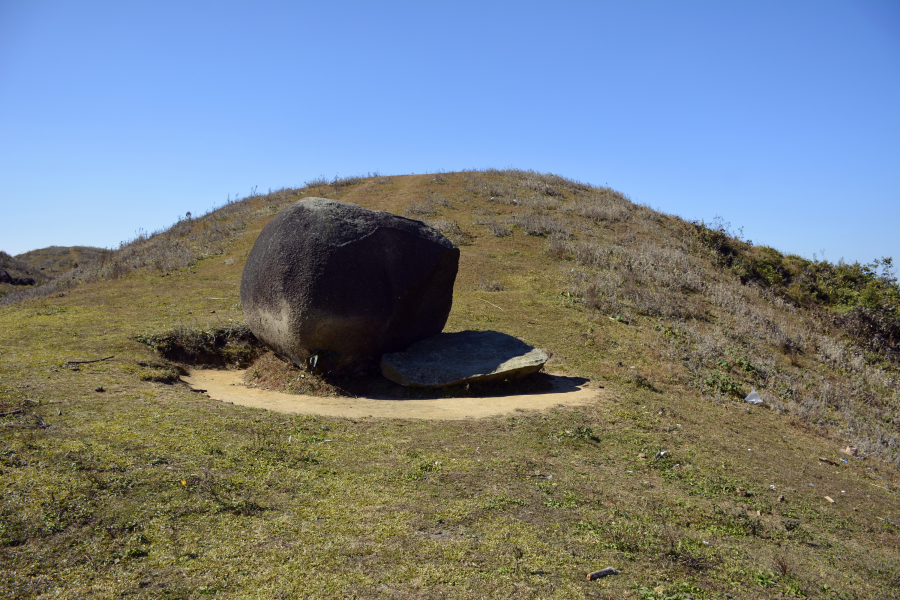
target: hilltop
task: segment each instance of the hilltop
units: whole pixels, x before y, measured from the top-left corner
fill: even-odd
[[[71,269],[66,276],[0,298],[0,400],[6,408],[0,467],[9,485],[0,510],[4,593],[25,598],[51,594],[144,597],[359,595],[370,597],[622,597],[645,598],[814,596],[819,597],[892,597],[900,591],[900,516],[897,496],[900,459],[900,293],[890,259],[863,265],[810,261],[740,239],[723,223],[694,223],[639,205],[615,190],[530,171],[492,170],[424,175],[355,177],[256,194],[124,244],[103,261]],[[254,346],[243,325],[238,289],[243,264],[259,231],[283,206],[310,195],[334,198],[427,221],[462,249],[448,331],[495,328],[553,353],[547,370],[593,381],[605,391],[593,405],[467,421],[360,419],[279,414],[223,404],[198,395],[178,381],[180,371],[202,361],[250,367],[259,383],[291,393],[353,395],[369,385],[304,375]],[[613,565],[623,574],[588,584],[585,573]],[[741,400],[754,388],[767,404],[751,408]],[[857,458],[839,453],[847,444],[858,447]]]
[[[35,285],[39,286],[59,277],[69,271],[80,267],[89,269],[100,267],[113,252],[107,249],[82,246],[64,247],[52,246],[12,256],[0,250],[0,268],[8,273],[12,279],[29,281],[18,285],[0,282],[0,299],[12,292],[18,292],[11,298],[20,298],[38,296],[48,293],[49,287],[36,290],[22,288]]]
[[[108,249],[84,246],[71,246],[67,247],[51,246],[16,255],[16,258],[43,272],[50,277],[56,276],[81,265],[86,266],[102,263],[112,252]]]

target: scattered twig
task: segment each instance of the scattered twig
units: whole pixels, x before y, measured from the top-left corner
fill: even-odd
[[[99,359],[94,360],[78,361],[66,361],[66,364],[86,364],[99,362],[107,360],[114,358],[114,355],[113,355]]]
[[[891,491],[890,488],[883,486],[878,485],[864,480],[860,480],[863,481],[863,482],[878,488],[884,489],[890,492]]]
[[[4,413],[0,413],[0,417],[4,417],[12,415],[19,414],[24,412],[24,409],[18,409],[10,411]]]
[[[7,427],[15,427],[35,429],[45,429],[49,427],[41,418],[36,415],[34,415],[38,422],[37,424],[31,423],[19,423],[11,422],[3,423],[2,426]]]
[[[481,300],[502,311],[505,310],[500,307],[484,299],[480,298],[477,299]]]
[[[821,457],[817,460],[836,466],[840,466],[839,465],[836,461],[826,458]]]
[[[607,567],[607,568],[587,574],[587,580],[591,581],[611,575],[617,575],[621,572],[612,567]]]

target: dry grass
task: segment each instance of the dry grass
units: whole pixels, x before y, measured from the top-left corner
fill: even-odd
[[[471,245],[473,240],[473,236],[465,230],[455,221],[444,219],[439,219],[435,220],[429,220],[425,223],[443,234],[452,242],[458,246],[462,246]]]
[[[78,266],[89,266],[98,264],[104,261],[112,251],[104,248],[79,246],[63,247],[52,246],[45,248],[29,251],[17,257],[43,272],[46,277],[57,277]]]
[[[505,291],[507,288],[500,281],[483,277],[481,277],[478,282],[476,289],[481,290],[479,291],[496,292]]]
[[[452,208],[451,202],[442,194],[433,192],[428,192],[425,198],[422,202],[411,204],[404,210],[405,214],[416,218],[437,216],[443,208]]]

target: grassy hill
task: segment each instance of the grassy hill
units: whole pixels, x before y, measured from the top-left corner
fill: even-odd
[[[891,598],[900,595],[900,385],[898,381],[898,290],[890,261],[861,266],[810,261],[742,240],[721,224],[690,223],[633,203],[619,192],[533,172],[492,170],[415,176],[349,178],[251,196],[124,245],[104,262],[73,269],[66,277],[0,298],[0,475],[5,486],[0,508],[0,595],[14,597],[240,598],[245,597],[532,598]],[[152,350],[167,344],[214,349],[243,331],[238,287],[244,262],[259,231],[281,208],[305,196],[327,196],[428,221],[461,247],[461,261],[448,330],[497,329],[552,352],[548,370],[599,381],[605,392],[593,406],[468,421],[344,419],[270,413],[209,400],[177,382],[178,366]],[[284,365],[274,386],[307,393],[343,393],[340,381],[296,379]],[[590,583],[584,575],[610,565],[622,574]],[[753,388],[767,403],[753,408],[741,400]],[[838,452],[850,443],[860,449],[858,458]]]
[[[9,276],[15,280],[32,279],[37,284],[45,282],[48,278],[46,275],[26,262],[12,256],[5,252],[0,251],[0,270],[6,271]],[[18,290],[21,286],[10,283],[0,282],[0,298],[10,292]]]
[[[38,289],[0,282],[0,299],[10,293],[5,302],[14,302],[24,299],[46,295],[60,285],[64,287],[71,285],[72,280],[83,280],[85,273],[95,272],[105,264],[106,259],[113,253],[107,249],[81,246],[65,247],[52,246],[12,256],[5,252],[0,251],[0,268],[8,272],[13,278],[20,279],[26,278],[33,279],[37,285],[46,284],[51,280],[59,280],[54,284]],[[77,274],[63,280],[70,270]]]
[[[107,258],[111,251],[103,248],[80,246],[61,247],[56,246],[34,250],[17,255],[16,258],[53,277],[82,265],[86,266],[100,263]]]

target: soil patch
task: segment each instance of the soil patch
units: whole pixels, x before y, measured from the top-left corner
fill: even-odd
[[[204,391],[210,398],[239,405],[286,413],[305,414],[316,414],[335,417],[362,418],[368,417],[385,418],[456,420],[498,416],[527,411],[541,411],[556,407],[566,407],[593,404],[602,399],[608,392],[595,383],[583,378],[554,375],[544,375],[550,384],[547,390],[538,393],[469,397],[414,399],[351,397],[330,397],[299,395],[248,387],[244,383],[245,370],[193,369],[190,374],[181,378],[194,389]]]

